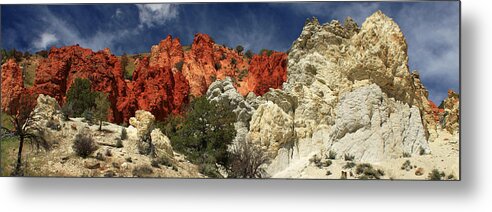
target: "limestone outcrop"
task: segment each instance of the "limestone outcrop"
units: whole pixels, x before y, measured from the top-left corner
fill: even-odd
[[[155,118],[150,112],[142,110],[139,110],[135,112],[135,117],[131,117],[129,121],[130,125],[131,125],[136,128],[137,132],[137,137],[140,139],[144,137],[145,136],[150,134],[154,127]]]
[[[63,123],[64,117],[61,111],[60,112],[60,107],[57,101],[52,97],[46,95],[40,94],[37,99],[37,103],[34,109],[33,113],[36,114],[32,117],[42,126],[47,126],[53,129],[60,129]]]
[[[346,19],[344,25],[335,20],[321,25],[316,18],[307,20],[299,38],[294,41],[288,55],[287,78],[281,89],[273,89],[257,98],[258,108],[251,118],[249,135],[252,141],[260,142],[274,157],[267,170],[274,177],[288,169],[307,163],[307,159],[316,154],[321,156],[331,150],[337,152],[339,156],[345,154],[353,155],[358,162],[377,162],[390,158],[431,153],[427,142],[436,137],[436,111],[428,99],[428,92],[422,84],[417,72],[411,73],[408,68],[407,45],[404,36],[397,24],[379,10],[366,19],[360,28],[350,17]]]
[[[276,104],[270,101],[268,101],[260,105],[254,114],[251,121],[249,134],[251,141],[261,146],[273,159],[277,154],[278,150],[286,144],[294,142],[295,137],[293,127],[293,119],[291,115],[289,115]]]
[[[341,155],[348,154],[354,156],[356,161],[376,162],[391,158],[400,158],[403,154],[410,155],[415,155],[431,153],[425,136],[419,109],[415,106],[410,106],[393,100],[388,98],[376,84],[370,85],[358,88],[351,92],[342,95],[336,109],[336,114],[335,124],[332,129],[331,138],[328,144],[328,149],[336,152]]]

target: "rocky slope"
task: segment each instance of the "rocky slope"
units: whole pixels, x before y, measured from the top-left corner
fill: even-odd
[[[72,118],[68,120],[64,120],[57,101],[52,97],[40,95],[37,100],[37,104],[34,114],[43,137],[52,144],[52,149],[46,152],[42,151],[36,151],[26,152],[24,157],[28,166],[26,172],[31,176],[55,176],[78,177],[168,177],[201,178],[206,176],[198,173],[198,168],[186,160],[184,156],[173,151],[168,138],[157,129],[153,128],[155,117],[147,111],[137,111],[137,116],[131,118],[133,124],[127,128],[109,123],[105,123],[102,131],[98,131],[98,126],[89,123],[82,118]],[[75,153],[72,147],[73,141],[77,134],[81,134],[92,137],[96,143],[97,150],[86,158],[82,158]],[[149,135],[155,149],[155,155],[144,155],[139,153],[138,143],[141,135]],[[121,132],[124,128],[127,132],[127,138],[121,140]],[[122,146],[117,145],[118,140],[122,141]]]

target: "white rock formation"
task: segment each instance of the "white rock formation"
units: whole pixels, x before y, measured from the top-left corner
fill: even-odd
[[[267,172],[274,177],[299,176],[313,154],[322,155],[331,150],[337,151],[339,156],[348,153],[353,154],[358,162],[377,162],[388,158],[401,157],[403,153],[418,154],[422,148],[425,153],[430,151],[427,144],[428,131],[422,120],[421,115],[428,104],[425,88],[417,82],[408,69],[407,45],[403,35],[397,24],[390,18],[378,11],[366,19],[360,30],[352,19],[348,18],[343,27],[337,20],[321,25],[316,18],[307,21],[299,38],[293,43],[288,56],[288,80],[283,86],[283,90],[272,90],[256,100],[258,108],[252,117],[249,135],[252,141],[259,143],[274,157],[267,168]]]
[[[35,108],[33,112],[34,113],[33,118],[42,126],[46,126],[51,121],[50,125],[53,126],[57,125],[59,128],[63,121],[63,115],[60,110],[60,107],[56,99],[46,95],[40,94],[37,99],[37,103]]]
[[[137,134],[138,138],[141,138],[145,136],[145,135],[149,135],[154,126],[155,118],[150,112],[142,110],[138,110],[135,114],[135,117],[131,117],[129,120],[130,125],[131,125],[137,129]]]
[[[250,126],[250,131],[249,135],[252,142],[260,145],[271,157],[275,157],[279,149],[285,144],[294,142],[294,134],[293,121],[292,117],[285,112],[276,104],[268,100],[266,103],[260,105],[254,114]]]
[[[328,148],[338,153],[339,157],[345,154],[353,155],[357,161],[372,162],[376,162],[391,158],[399,158],[404,153],[415,155],[419,154],[421,150],[427,153],[430,152],[424,133],[420,113],[416,106],[409,107],[407,104],[396,102],[385,95],[377,85],[372,84],[370,85],[358,88],[352,92],[344,94],[341,98],[337,108],[337,115],[334,126],[332,129],[330,142],[328,144]]]

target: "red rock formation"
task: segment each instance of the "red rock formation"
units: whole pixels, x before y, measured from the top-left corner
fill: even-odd
[[[206,92],[210,84],[217,79],[223,79],[228,76],[234,79],[235,85],[243,96],[251,92],[261,96],[271,88],[281,88],[282,83],[286,81],[286,63],[287,57],[286,53],[274,52],[270,57],[265,54],[253,57],[251,61],[243,55],[232,49],[216,44],[207,34],[196,34],[190,49],[185,51],[181,45],[179,39],[169,36],[157,45],[153,46],[149,55],[135,61],[135,68],[132,81],[124,80],[119,60],[107,49],[97,52],[77,46],[70,46],[59,48],[52,48],[47,59],[42,59],[36,71],[35,81],[31,92],[46,94],[55,98],[62,106],[65,102],[68,91],[75,78],[85,78],[91,81],[92,90],[107,93],[111,105],[108,117],[109,121],[118,123],[125,122],[139,109],[150,111],[158,120],[162,120],[171,113],[180,113],[187,103],[189,95],[200,96]],[[17,64],[10,60],[4,66],[2,77],[2,106],[7,106],[26,90],[23,86],[22,74]]]
[[[199,33],[195,35],[190,51],[185,53],[185,58],[184,62],[183,73],[190,85],[190,93],[195,96],[200,96],[205,93],[211,83],[217,79],[221,80],[228,76],[235,78],[241,70],[246,70],[248,66],[248,60],[234,50],[217,44],[207,35]]]
[[[20,98],[22,93],[26,91],[24,87],[23,82],[22,72],[19,66],[13,59],[10,59],[2,65],[2,73],[1,78],[2,76],[1,93],[1,102],[2,110],[6,112],[12,105],[18,102]]]
[[[130,114],[122,113],[117,106],[124,100],[127,95],[126,91],[127,87],[123,77],[119,60],[107,49],[103,51],[95,52],[89,49],[82,48],[77,45],[58,48],[52,48],[47,59],[43,60],[36,71],[36,76],[34,86],[37,92],[55,97],[62,106],[65,101],[66,94],[76,78],[85,78],[91,81],[92,90],[103,92],[108,94],[108,98],[111,103],[110,111],[108,117],[109,121],[120,123],[128,119]]]
[[[173,72],[169,66],[163,64],[155,65],[151,65],[148,58],[144,58],[138,61],[138,65],[133,75],[133,85],[132,93],[135,94],[137,103],[137,109],[144,110],[151,112],[158,120],[162,120],[172,113],[179,113],[188,101],[189,88],[187,80],[184,77],[180,71]]]
[[[262,55],[256,55],[252,58],[245,81],[245,89],[239,89],[242,95],[246,95],[251,91],[258,95],[262,95],[267,92],[268,92],[270,88],[282,88],[282,84],[287,80],[287,54],[280,52],[273,52],[269,57],[265,51]]]
[[[439,118],[442,114],[444,111],[443,109],[437,107],[433,101],[429,100],[428,100],[430,107],[430,108],[432,112],[431,114],[432,114],[436,123],[440,122],[439,121]]]

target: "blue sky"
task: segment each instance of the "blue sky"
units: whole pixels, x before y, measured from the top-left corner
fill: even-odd
[[[336,19],[343,21],[346,16],[352,16],[360,26],[365,18],[380,9],[399,24],[407,40],[410,70],[419,70],[423,82],[430,92],[430,98],[438,105],[447,95],[447,89],[459,90],[459,2],[421,2],[417,3],[399,2],[373,2],[369,3],[353,2],[324,2],[322,3],[262,3],[248,4],[244,3],[182,4],[109,4],[87,5],[1,5],[1,40],[2,48],[35,51],[55,46],[72,45],[76,44],[97,50],[109,47],[114,54],[149,52],[151,47],[170,34],[181,39],[183,45],[190,44],[195,33],[199,32],[211,35],[217,43],[233,47],[239,44],[256,52],[264,48],[285,51],[289,49],[293,41],[299,36],[306,18],[316,16],[323,23]]]

